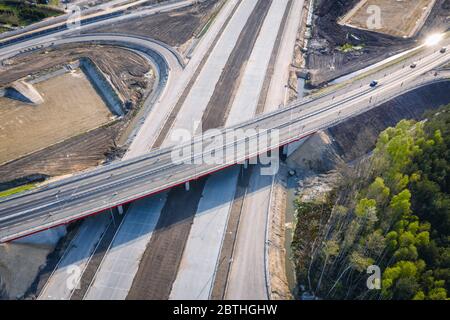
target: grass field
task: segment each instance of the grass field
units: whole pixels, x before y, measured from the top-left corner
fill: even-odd
[[[62,14],[62,11],[56,10],[55,9],[45,5],[32,5],[23,1],[13,0],[0,0],[0,24],[12,26],[25,26],[32,23],[37,22],[46,18]],[[53,2],[49,4],[53,4],[58,2]]]
[[[107,106],[86,77],[79,69],[72,73],[67,73],[38,83],[34,85],[36,89],[44,99],[44,103],[37,105],[30,105],[4,97],[0,97],[0,163],[4,163],[49,146],[103,125],[111,121],[111,113]]]
[[[361,29],[369,30],[367,22],[371,15],[371,6],[376,6],[380,8],[381,18],[381,28],[370,30],[395,36],[408,38],[415,35],[423,25],[437,0],[405,0],[401,1],[385,0],[362,0],[344,16],[340,19],[339,23],[345,25]]]

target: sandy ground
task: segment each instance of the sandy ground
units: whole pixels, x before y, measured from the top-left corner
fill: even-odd
[[[405,37],[412,37],[421,27],[430,13],[432,8],[437,0],[405,0],[401,1],[383,0],[361,0],[348,14],[344,16],[340,23],[346,25],[358,28],[369,30],[367,21],[370,17],[370,10],[371,6],[378,6],[381,10],[381,29],[371,30],[394,36]]]
[[[139,18],[128,20],[112,25],[102,26],[87,30],[86,33],[99,32],[104,32],[109,33],[113,32],[130,34],[148,37],[164,42],[172,46],[182,49],[183,45],[189,41],[194,36],[199,34],[204,25],[216,11],[219,7],[220,0],[212,0],[197,4],[184,8],[165,13],[160,14],[143,19]]]
[[[36,84],[35,87],[44,99],[43,103],[35,106],[26,104],[7,98],[0,98],[0,164],[54,144],[61,141],[105,124],[111,121],[111,112],[89,81],[81,71],[77,70],[71,73],[67,73]]]
[[[0,189],[5,190],[21,184],[35,181],[38,182],[48,177],[55,177],[68,175],[100,164],[105,161],[105,158],[112,157],[116,154],[116,149],[114,145],[114,141],[122,123],[117,121],[115,124],[102,127],[91,131],[85,134],[78,135],[69,139],[33,153],[29,155],[10,162],[4,165],[0,166]]]

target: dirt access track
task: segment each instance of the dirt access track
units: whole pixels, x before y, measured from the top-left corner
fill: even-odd
[[[432,8],[436,4],[436,0],[405,0],[401,1],[383,0],[362,0],[340,20],[339,23],[351,27],[368,30],[405,38],[409,38],[415,35],[423,25],[431,12]],[[376,14],[376,10],[379,10],[381,20],[379,26],[370,27],[371,16]]]

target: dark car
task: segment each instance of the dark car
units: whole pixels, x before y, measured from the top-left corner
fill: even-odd
[[[378,81],[374,80],[370,83],[370,87],[376,87],[378,85]]]

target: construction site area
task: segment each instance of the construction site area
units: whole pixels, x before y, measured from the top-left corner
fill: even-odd
[[[143,106],[146,98],[150,97],[158,84],[155,62],[134,50],[120,46],[101,44],[75,43],[71,44],[53,45],[21,53],[1,61],[0,72],[0,92],[4,93],[0,98],[0,191],[5,190],[4,195],[11,194],[9,190],[26,190],[42,183],[50,182],[121,158],[127,149],[130,137],[141,124],[141,118],[151,109]],[[128,19],[112,26],[91,28],[86,33],[115,32],[119,34],[131,34],[164,42],[177,50],[180,57],[188,55],[195,47],[223,5],[224,1],[206,1],[169,12],[157,14],[150,19]],[[70,234],[63,237],[55,249],[56,243],[38,245],[16,244],[0,248],[2,259],[0,266],[0,289],[4,288],[9,296],[33,295],[37,288],[31,289],[48,276],[47,271],[59,261],[64,249],[71,241]],[[31,261],[28,269],[15,272],[10,268],[23,256],[22,252],[29,252]],[[69,229],[76,233],[79,224],[73,224]],[[98,247],[104,251],[110,243],[104,238],[106,248]],[[82,296],[83,292],[77,292],[74,296]],[[43,265],[48,266],[43,270],[39,270]]]
[[[71,72],[36,83],[34,87],[42,97],[42,102],[32,102],[28,104],[5,97],[0,98],[1,109],[0,118],[1,125],[0,132],[0,163],[3,164],[52,145],[72,137],[99,127],[112,121],[111,113],[79,68]],[[24,141],[18,145],[17,141]]]
[[[207,30],[211,22],[217,14],[223,5],[225,1],[221,0],[215,1],[202,1],[194,5],[178,9],[165,13],[161,13],[148,19],[141,19],[139,18],[131,19],[111,25],[102,26],[89,29],[86,33],[110,33],[127,34],[141,36],[161,41],[177,49],[182,54],[188,54],[189,49],[196,44],[196,40],[202,36]]]

